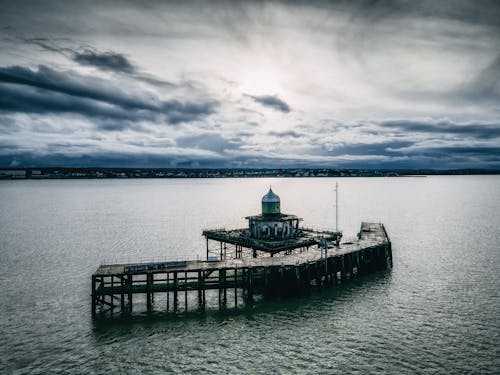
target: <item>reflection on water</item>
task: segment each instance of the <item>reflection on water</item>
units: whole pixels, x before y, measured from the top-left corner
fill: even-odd
[[[308,296],[269,301],[263,300],[249,306],[183,314],[166,314],[159,299],[156,312],[93,322],[90,313],[90,276],[104,258],[178,257],[195,259],[205,251],[201,230],[210,227],[238,227],[245,224],[244,216],[260,212],[260,199],[271,183],[282,199],[282,211],[304,217],[304,224],[316,227],[334,227],[334,179],[114,180],[0,181],[0,316],[3,338],[0,348],[0,368],[2,373],[103,372],[268,372],[344,373],[349,372],[451,372],[494,373],[500,365],[498,355],[500,303],[499,258],[500,180],[498,176],[435,177],[425,178],[352,178],[340,180],[341,227],[347,235],[356,233],[362,220],[385,222],[393,243],[394,270],[360,278],[340,287],[316,292]]]
[[[94,333],[98,339],[100,333],[114,331],[119,335],[120,328],[134,324],[169,324],[173,322],[193,320],[202,323],[208,321],[222,322],[228,319],[234,319],[242,316],[246,317],[250,316],[254,317],[260,314],[273,313],[280,314],[285,311],[299,319],[304,308],[309,308],[311,304],[314,311],[319,314],[324,310],[331,314],[331,308],[330,304],[333,300],[339,309],[345,301],[355,301],[359,293],[364,294],[382,287],[391,280],[390,275],[391,270],[384,270],[369,275],[365,275],[347,282],[344,284],[312,291],[306,295],[266,299],[256,294],[253,301],[245,304],[240,303],[237,307],[228,303],[228,307],[220,309],[216,308],[202,310],[191,309],[179,312],[167,311],[156,306],[157,310],[136,312],[132,314],[123,314],[119,312],[111,316],[107,314],[100,319],[93,320]]]

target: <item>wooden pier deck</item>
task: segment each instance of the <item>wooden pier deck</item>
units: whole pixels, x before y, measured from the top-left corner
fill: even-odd
[[[338,246],[330,245],[326,248],[312,247],[296,253],[271,257],[241,257],[216,261],[195,261],[111,264],[101,265],[92,276],[92,314],[120,311],[131,312],[133,308],[133,295],[138,294],[146,295],[146,310],[153,310],[155,294],[166,295],[166,309],[181,310],[188,311],[188,302],[195,301],[196,308],[204,309],[207,304],[207,292],[216,290],[218,295],[218,307],[227,306],[229,293],[235,306],[242,302],[251,300],[256,293],[267,296],[298,294],[319,287],[337,284],[356,276],[392,266],[391,241],[382,223],[362,223],[359,236],[353,240],[341,242]]]

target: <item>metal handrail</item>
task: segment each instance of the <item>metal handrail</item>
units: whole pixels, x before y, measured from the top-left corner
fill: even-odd
[[[141,257],[137,258],[133,257],[110,258],[112,259],[106,258],[102,260],[101,265],[122,264],[141,264],[152,263],[175,262],[185,261],[192,262],[199,262],[201,257],[197,254],[196,259],[192,259],[180,258],[180,256],[170,257]]]

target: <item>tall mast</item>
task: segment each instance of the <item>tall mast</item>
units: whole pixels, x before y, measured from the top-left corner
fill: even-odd
[[[335,189],[335,222],[336,226],[335,229],[337,233],[338,231],[338,182],[336,182]]]

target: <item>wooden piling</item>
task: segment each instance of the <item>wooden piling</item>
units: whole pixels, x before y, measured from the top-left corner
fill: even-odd
[[[178,274],[176,270],[174,273],[174,278],[173,291],[174,289],[173,298],[173,305],[174,311],[177,311],[178,307]]]
[[[128,308],[129,312],[132,312],[133,304],[133,296],[133,276],[134,275],[130,274],[128,276]]]
[[[92,295],[91,293],[92,303],[91,310],[92,316],[95,316],[96,314],[97,303],[96,302],[97,297],[96,292],[96,276],[92,275],[91,282],[92,280]]]
[[[167,292],[166,291],[167,297],[167,311],[169,311],[170,305],[170,295],[169,291],[170,285],[170,273],[167,272],[166,274],[166,278]]]
[[[238,295],[237,291],[238,287],[238,270],[236,267],[234,270],[234,304],[236,308],[238,304]]]
[[[223,294],[223,305],[226,306],[227,304],[227,287],[226,280],[227,270],[225,269],[223,269],[223,278],[222,282]]]
[[[206,290],[218,290],[220,308],[227,306],[228,288],[234,290],[234,306],[238,307],[238,291],[244,296],[246,302],[251,303],[255,294],[261,294],[268,296],[298,294],[310,291],[311,287],[321,288],[333,285],[373,271],[392,267],[392,246],[386,235],[380,235],[381,229],[374,224],[360,235],[361,240],[370,236],[379,236],[380,240],[366,240],[367,245],[362,247],[354,245],[347,250],[341,246],[330,252],[325,257],[305,246],[301,252],[287,251],[293,258],[281,253],[278,258],[266,257],[254,257],[257,250],[249,248],[243,259],[242,245],[235,245],[235,260],[174,262],[170,265],[163,263],[101,266],[91,279],[91,313],[94,318],[99,310],[101,316],[120,307],[122,312],[133,312],[133,294],[145,294],[147,310],[153,310],[155,293],[166,293],[167,301],[166,311],[170,311],[170,295],[173,295],[173,311],[179,311],[179,292],[184,292],[184,312],[189,310],[189,291],[196,291],[198,305],[203,310],[206,306]],[[226,246],[221,243],[220,258],[224,259],[226,255]],[[207,240],[207,258],[209,254],[209,245]]]
[[[202,274],[201,270],[198,270],[198,281],[197,285],[198,299],[198,305],[200,309],[202,305],[202,292],[201,294],[202,288]]]
[[[146,287],[147,293],[146,291],[147,301],[147,310],[150,311],[151,311],[152,307],[152,299],[151,295],[152,285],[152,278],[153,274],[152,273],[148,273],[147,275],[146,282]]]
[[[184,272],[184,288],[185,292],[184,295],[185,307],[185,311],[189,310],[188,309],[188,287],[187,276],[187,272],[188,271]]]

